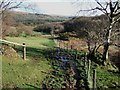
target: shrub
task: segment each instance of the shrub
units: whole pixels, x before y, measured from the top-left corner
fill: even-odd
[[[64,40],[68,40],[69,38],[69,34],[67,33],[60,33],[59,36],[60,39]]]
[[[33,31],[47,33],[45,34],[50,34],[52,29],[52,25],[48,24],[43,24],[45,25],[42,24],[38,26],[33,29]]]

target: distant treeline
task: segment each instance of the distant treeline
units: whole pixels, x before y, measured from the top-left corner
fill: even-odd
[[[34,14],[15,14],[14,17],[13,17],[16,22],[20,22],[26,25],[34,25],[43,24],[49,22],[62,22],[66,20],[68,20],[68,18],[66,17],[53,16],[41,14],[38,15]]]
[[[71,33],[75,33],[78,37],[85,36],[86,36],[86,32],[91,32],[89,31],[98,32],[103,32],[101,31],[107,29],[109,24],[108,19],[105,15],[101,15],[101,16],[86,17],[82,17],[74,18],[63,23],[64,27],[64,29],[63,33],[70,32]],[[116,25],[115,24],[113,28],[114,30],[112,31],[117,31],[115,30],[120,29],[120,23],[119,21]]]
[[[52,20],[48,19],[44,20],[39,19],[37,20],[33,19],[23,20],[18,20],[20,19],[16,20],[16,22],[20,22],[26,25],[33,25],[44,24],[48,22],[50,23],[51,22],[62,22],[66,20]]]

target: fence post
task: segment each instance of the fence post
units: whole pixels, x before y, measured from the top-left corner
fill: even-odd
[[[65,43],[65,41],[63,41],[63,49],[65,49],[66,48]]]
[[[73,49],[73,45],[71,45],[71,49]]]
[[[59,46],[61,49],[61,41],[59,39],[58,43],[59,41]]]
[[[88,80],[90,77],[90,72],[91,62],[92,61],[88,60],[88,70],[87,75],[88,73]]]
[[[68,44],[68,43],[66,45],[67,47],[67,51],[69,47]]]
[[[77,56],[78,52],[77,54],[78,48],[76,48],[75,56],[75,60],[77,60],[78,54]]]
[[[84,61],[83,59],[84,64],[84,68],[86,68],[86,53],[84,53]]]
[[[94,69],[93,72],[93,90],[97,89],[96,88],[96,69]]]
[[[13,44],[14,46],[13,47],[15,48],[15,44]]]
[[[26,46],[24,42],[23,45],[23,60],[26,60]]]

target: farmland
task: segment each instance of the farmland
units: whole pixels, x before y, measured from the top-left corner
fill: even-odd
[[[7,40],[12,41],[19,43],[22,43],[22,41],[26,42],[27,46],[27,59],[25,62],[22,58],[18,58],[17,60],[12,57],[10,57],[2,56],[2,74],[3,78],[2,79],[3,83],[3,87],[6,88],[13,88],[17,87],[22,88],[32,88],[36,87],[40,88],[41,86],[40,82],[41,83],[43,79],[47,75],[41,72],[50,72],[48,71],[52,68],[51,67],[48,62],[42,54],[41,56],[41,49],[44,48],[52,47],[54,44],[54,42],[48,38],[39,38],[31,37],[27,38],[19,37],[18,38],[14,37],[10,38],[11,37],[7,37]],[[49,46],[44,46],[46,43]],[[22,47],[18,47],[16,48],[20,48]],[[32,54],[33,56],[30,55]],[[43,43],[44,45],[42,45]],[[12,53],[11,51],[10,53]],[[38,41],[35,41],[36,40]],[[38,43],[35,43],[36,42]],[[39,57],[36,57],[37,56]],[[32,87],[33,86],[35,87]]]
[[[6,37],[7,40],[14,42],[21,43],[26,42],[27,48],[27,60],[24,60],[20,57],[16,60],[15,58],[7,56],[2,56],[2,74],[3,78],[2,79],[4,88],[35,88],[33,89],[43,88],[42,83],[44,83],[48,85],[48,88],[52,87],[53,88],[58,88],[62,87],[65,88],[65,87],[61,82],[65,83],[67,82],[63,80],[66,76],[65,72],[63,70],[62,72],[60,66],[61,68],[62,63],[60,61],[61,65],[53,58],[46,58],[46,55],[51,55],[48,57],[52,57],[51,53],[57,53],[53,51],[55,50],[53,49],[52,49],[55,44],[53,40],[49,38],[51,37],[50,36],[46,37],[43,36],[39,37]],[[99,67],[100,66],[96,67],[97,72],[97,88],[106,88],[119,87],[119,74],[117,73],[113,73],[106,70],[109,68]],[[22,48],[16,46],[16,51],[17,49],[20,56],[21,55],[21,51],[20,53],[19,50]],[[52,86],[49,86],[48,80],[50,82],[51,82]],[[81,79],[82,77],[84,82],[84,77],[80,75],[80,77]],[[55,81],[53,84],[50,80],[55,80]],[[60,79],[60,82],[56,82],[57,79]],[[94,62],[92,67],[94,68],[94,64],[96,66],[96,65]],[[57,76],[56,76],[55,72],[58,73]],[[81,71],[79,71],[84,73],[84,70]],[[69,77],[72,79],[73,76]],[[80,52],[81,54],[79,55],[82,55],[82,52]],[[63,77],[58,77],[59,75]],[[75,61],[73,60],[73,62],[77,62]],[[51,79],[51,75],[53,76]],[[79,69],[81,70],[80,66]],[[74,53],[75,52],[71,51],[72,52]],[[82,62],[81,65],[83,65]],[[103,73],[106,72],[106,74]],[[46,53],[48,52],[49,54]],[[91,73],[92,75],[92,70]],[[46,73],[51,73],[49,74]],[[79,60],[78,62],[80,62]],[[46,78],[47,76],[47,80]],[[48,51],[49,50],[51,51]],[[81,80],[82,82],[82,79]],[[54,84],[55,82],[55,85]]]
[[[25,12],[7,11],[6,6],[5,10],[3,19],[2,26],[1,25],[2,31],[0,41],[1,48],[0,49],[0,62],[2,62],[2,66],[0,67],[2,70],[2,86],[3,90],[14,89],[34,89],[57,90],[62,89],[89,90],[93,89],[94,90],[102,90],[106,89],[111,90],[120,90],[120,41],[119,43],[120,37],[120,21],[112,22],[116,19],[112,17],[115,17],[119,19],[119,15],[108,15],[115,11],[111,9],[111,13],[109,13],[93,16],[74,16],[76,17],[68,16],[64,16],[44,14],[31,13]],[[118,2],[114,1],[117,3],[112,7],[117,7]],[[118,8],[111,8],[114,9],[120,9]],[[107,4],[108,6],[113,4]],[[104,10],[103,8],[99,10]],[[106,9],[105,13],[108,10]]]

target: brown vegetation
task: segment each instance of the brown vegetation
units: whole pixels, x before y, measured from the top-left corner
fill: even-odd
[[[16,51],[17,50],[14,50],[11,46],[3,44],[2,43],[1,49],[2,47],[2,55],[5,56],[6,56],[11,59],[12,58],[16,60],[18,60],[19,57],[20,59],[20,57]]]

